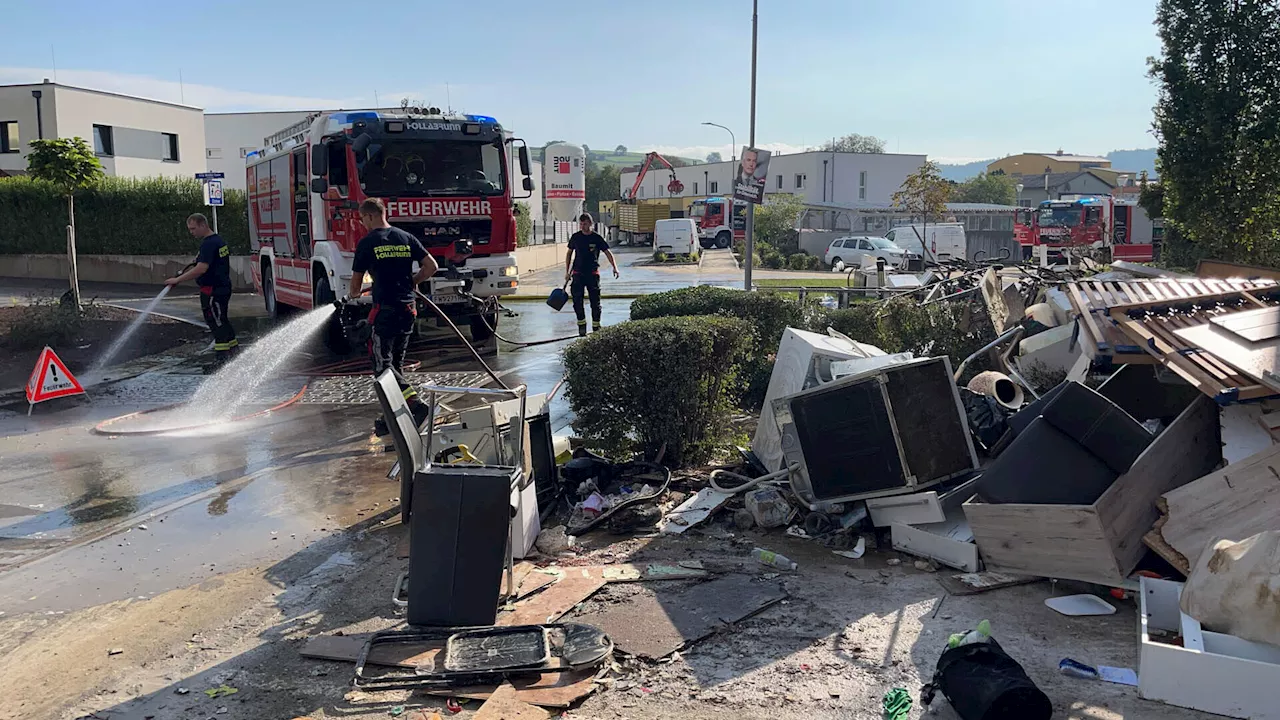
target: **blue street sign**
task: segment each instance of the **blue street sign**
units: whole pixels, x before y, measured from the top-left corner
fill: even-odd
[[[199,180],[204,180],[223,179],[226,175],[221,172],[204,172],[195,174],[195,178]]]

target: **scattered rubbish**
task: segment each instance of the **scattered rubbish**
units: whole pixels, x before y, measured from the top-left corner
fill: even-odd
[[[179,687],[175,689],[175,694],[181,695],[185,695],[190,692],[188,688],[184,687]]]
[[[899,558],[890,558],[886,560],[886,565],[891,566],[899,566],[903,561]]]
[[[803,539],[809,539],[812,537],[805,528],[798,526],[789,526],[785,532],[787,536]]]
[[[950,575],[941,575],[937,579],[950,594],[960,596],[976,594],[992,590],[1035,582],[1041,578],[1030,576],[1016,575],[992,571],[979,572]]]
[[[581,611],[575,619],[599,628],[606,632],[619,650],[634,656],[656,660],[670,655],[688,644],[706,637],[727,625],[736,623],[786,598],[787,594],[777,582],[760,582],[748,575],[731,575],[683,589],[667,585],[654,586],[653,591],[633,595],[620,602]]]
[[[1115,607],[1101,598],[1090,594],[1075,594],[1077,595],[1061,596],[1048,598],[1044,601],[1045,605],[1061,614],[1069,616],[1088,616],[1113,614],[1117,611]]]
[[[1129,668],[1121,668],[1106,666],[1093,667],[1069,658],[1065,658],[1059,662],[1059,672],[1068,676],[1091,680],[1100,680],[1117,684],[1133,686],[1138,686],[1138,677],[1136,672]]]
[[[388,710],[388,714],[394,717],[397,717],[401,715],[405,712],[406,708],[402,706],[394,706]]]
[[[231,695],[238,693],[240,689],[223,684],[215,688],[206,689],[203,693],[211,699],[214,699]]]
[[[145,531],[149,529],[147,525],[145,524],[138,524],[137,529]]]
[[[1140,581],[1139,678],[1139,695],[1146,699],[1235,718],[1271,719],[1277,717],[1274,689],[1280,685],[1280,647],[1203,629],[1199,621],[1180,611],[1179,606],[1183,583],[1142,577]]]
[[[1018,662],[1008,655],[993,637],[985,641],[946,649],[939,658],[932,680],[921,689],[921,704],[930,706],[936,693],[941,692],[962,720],[990,720],[994,718],[1016,718],[1020,720],[1049,720],[1053,710],[1051,701],[1031,680]]]
[[[739,509],[734,512],[733,519],[735,528],[739,530],[749,530],[755,526],[755,521],[753,516],[747,509]]]
[[[582,504],[582,509],[588,516],[593,518],[598,516],[606,510],[606,499],[598,492],[593,492]]]
[[[882,707],[885,720],[906,720],[909,716],[912,705],[912,698],[905,688],[895,687],[886,692],[882,700]]]
[[[457,714],[462,711],[462,707],[459,701],[453,698],[446,699],[446,710],[452,714]]]
[[[107,655],[112,656],[122,654],[124,653],[124,649],[120,648],[112,648],[107,650]]]
[[[556,556],[571,549],[577,541],[575,537],[567,534],[567,528],[563,524],[549,529],[543,530],[538,534],[535,546],[544,555]]]
[[[752,557],[762,564],[768,566],[783,570],[794,571],[798,569],[798,564],[783,556],[771,551],[757,547],[752,550]]]
[[[840,550],[832,551],[837,555],[851,559],[861,559],[865,553],[866,545],[865,538],[859,537],[854,549],[846,551]]]
[[[215,712],[215,714],[226,714],[228,711],[228,707],[226,706],[220,706]]]
[[[733,494],[719,491],[711,488],[703,488],[686,500],[670,512],[659,524],[659,532],[673,534],[680,534],[703,521],[733,496]]]
[[[700,561],[683,561],[676,565],[656,564],[650,564],[642,566],[634,564],[625,564],[602,566],[601,575],[607,582],[627,582],[653,580],[674,580],[706,577],[707,573]]]
[[[599,572],[592,573],[582,568],[570,568],[565,570],[565,576],[550,586],[516,603],[511,610],[503,613],[497,620],[497,625],[537,625],[555,621],[592,595],[605,585],[606,581]]]
[[[931,573],[938,571],[938,564],[932,561],[918,560],[913,562],[913,566],[918,570]]]
[[[991,638],[991,626],[989,620],[984,619],[979,622],[975,629],[967,633],[958,633],[949,635],[947,648],[954,648],[977,643],[983,643],[988,642]]]
[[[946,514],[944,522],[912,526],[894,522],[891,527],[891,538],[894,549],[924,558],[930,561],[970,572],[976,572],[982,569],[982,563],[974,539],[974,535],[962,510],[957,508]]]
[[[474,720],[545,720],[551,715],[546,711],[519,699],[517,692],[512,685],[504,683],[484,702],[474,716]]]
[[[1196,620],[1218,631],[1251,641],[1280,646],[1280,594],[1275,590],[1280,579],[1280,531],[1267,531],[1237,542],[1220,540],[1204,551],[1191,571],[1181,595],[1180,608]]]
[[[795,511],[776,487],[762,487],[747,492],[744,496],[745,508],[750,514],[757,526],[766,529],[778,527],[787,524],[794,515]]]
[[[974,376],[967,385],[967,389],[978,394],[993,398],[1007,409],[1014,410],[1021,408],[1025,401],[1023,389],[1006,375],[997,371],[984,371]]]

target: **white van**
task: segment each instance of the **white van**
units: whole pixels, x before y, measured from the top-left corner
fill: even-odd
[[[921,255],[927,260],[967,259],[967,243],[963,224],[958,222],[921,225],[902,226],[891,229],[885,237],[899,247],[910,253]]]
[[[664,253],[668,255],[694,255],[698,253],[699,241],[698,229],[694,218],[675,218],[671,219],[656,220],[655,226],[654,253]]]

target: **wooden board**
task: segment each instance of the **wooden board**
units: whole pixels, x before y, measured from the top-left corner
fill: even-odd
[[[1179,329],[1174,332],[1189,345],[1206,351],[1226,362],[1260,384],[1280,387],[1280,339],[1254,343],[1241,339],[1232,332],[1223,330],[1209,323]]]
[[[443,643],[435,645],[424,643],[422,644],[385,644],[375,646],[367,660],[369,664],[395,667],[410,668],[421,666],[433,666],[438,655],[443,649]],[[307,639],[300,653],[303,657],[351,662],[354,664],[372,633],[362,633],[342,636],[330,635],[316,636]]]
[[[535,594],[517,602],[511,610],[501,613],[495,625],[504,626],[532,624],[542,624],[554,622],[596,592],[606,584],[606,580],[597,573],[583,572],[583,568],[567,568],[565,577]]]
[[[989,571],[983,572],[956,574],[940,574],[936,576],[938,581],[951,595],[962,596],[977,594],[993,590],[1036,582],[1042,578]]]
[[[1211,473],[1189,484],[1165,494],[1158,503],[1164,515],[1143,541],[1150,547],[1185,574],[1190,572],[1190,561],[1197,559],[1203,550],[1218,539],[1239,541],[1265,530],[1275,529],[1280,515],[1280,446],[1274,446],[1248,459]]]
[[[516,700],[542,707],[562,709],[571,707],[575,703],[593,692],[596,688],[595,671],[576,671],[574,672],[548,673],[537,676],[513,678],[508,681],[515,691]],[[478,700],[487,700],[497,690],[497,686],[480,686],[437,691],[427,691],[430,695]]]
[[[1273,268],[1240,264],[1217,260],[1201,259],[1197,264],[1195,275],[1204,278],[1262,278],[1280,281],[1280,270]]]
[[[545,720],[550,717],[550,713],[536,706],[520,700],[514,687],[509,684],[503,684],[495,690],[492,694],[483,704],[474,716],[474,720]]]

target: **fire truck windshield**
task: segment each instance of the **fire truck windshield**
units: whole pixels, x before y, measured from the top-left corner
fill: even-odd
[[[707,208],[705,203],[698,203],[696,202],[690,206],[690,217],[697,218],[704,217],[706,214]]]
[[[1038,220],[1040,227],[1074,227],[1080,224],[1082,212],[1082,208],[1078,205],[1041,207]]]
[[[464,195],[501,195],[504,187],[503,162],[499,144],[457,140],[381,139],[370,145],[367,160],[360,166],[360,182],[365,194],[372,197],[398,197]]]

